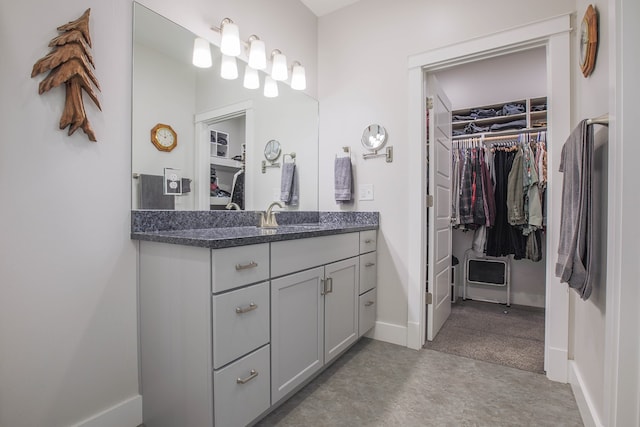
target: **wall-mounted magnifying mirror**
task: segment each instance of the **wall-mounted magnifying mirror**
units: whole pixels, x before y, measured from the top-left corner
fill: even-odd
[[[385,144],[387,139],[387,134],[385,129],[383,126],[375,124],[371,124],[364,130],[361,141],[363,147],[371,151],[377,151],[381,149]]]
[[[281,153],[281,147],[279,141],[272,139],[266,143],[264,150],[264,156],[268,161],[273,162],[278,159]]]

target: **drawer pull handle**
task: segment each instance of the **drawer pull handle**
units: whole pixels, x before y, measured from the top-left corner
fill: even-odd
[[[235,269],[238,271],[244,270],[257,267],[258,265],[259,264],[254,261],[252,261],[247,264],[241,265],[243,264],[236,264]]]
[[[374,305],[375,302],[373,301],[369,301],[364,304],[366,308],[367,307]]]
[[[364,242],[365,244],[369,244],[374,242],[374,240],[372,239],[365,239]]]
[[[370,267],[375,266],[375,263],[373,262],[367,262],[365,265],[365,267]]]
[[[248,307],[244,308],[238,307],[236,307],[235,311],[237,314],[241,314],[249,312],[258,308],[258,305],[252,302],[251,302]]]
[[[320,279],[323,284],[323,290],[321,293],[321,295],[326,295],[333,292],[333,281],[331,277],[324,279]],[[330,284],[330,286],[327,290],[327,284]]]
[[[241,379],[243,378],[237,378],[237,381],[236,379],[237,384],[245,384],[253,379],[258,376],[258,372],[255,370],[253,368],[250,372],[250,374],[247,378]]]

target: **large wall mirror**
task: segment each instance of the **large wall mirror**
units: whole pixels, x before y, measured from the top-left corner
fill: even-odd
[[[230,201],[234,183],[245,182],[241,189],[236,186],[234,196],[241,190],[242,203],[238,203],[245,210],[263,210],[273,201],[280,198],[281,168],[269,168],[262,172],[265,146],[269,141],[278,140],[283,154],[294,152],[299,184],[299,203],[287,209],[318,210],[318,104],[316,100],[279,81],[279,95],[275,99],[263,96],[264,73],[260,73],[261,89],[250,90],[243,87],[244,61],[238,60],[239,77],[235,80],[225,80],[220,77],[221,56],[218,48],[212,44],[213,67],[204,69],[191,65],[195,34],[141,5],[134,2],[133,51],[132,162],[132,209],[212,210],[224,208]],[[153,143],[151,131],[159,125],[168,125],[175,133],[178,143],[169,145],[164,132],[157,136],[161,141]],[[166,170],[171,170],[174,181],[178,173],[180,191],[173,195],[165,195]],[[161,149],[163,142],[170,148]]]

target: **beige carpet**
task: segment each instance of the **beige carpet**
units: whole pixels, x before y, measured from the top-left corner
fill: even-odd
[[[544,330],[545,316],[544,309],[513,305],[507,308],[505,305],[468,300],[464,301],[460,300],[452,305],[452,313],[434,340],[425,344],[424,348],[516,368],[537,373],[544,373]]]

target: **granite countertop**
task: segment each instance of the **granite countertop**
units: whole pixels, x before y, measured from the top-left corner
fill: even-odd
[[[137,240],[151,241],[209,248],[213,249],[322,236],[378,229],[378,212],[290,212],[279,214],[278,221],[281,225],[273,229],[261,228],[254,225],[255,213],[248,212],[238,213],[216,213],[164,211],[132,211],[132,229],[131,238]]]

